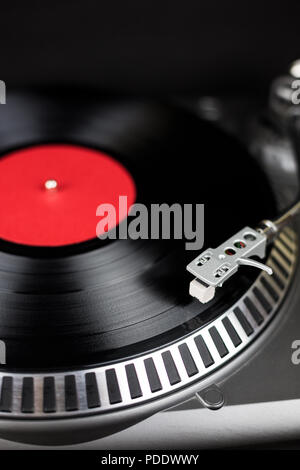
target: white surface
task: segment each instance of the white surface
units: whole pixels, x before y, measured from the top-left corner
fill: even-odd
[[[229,407],[225,407],[217,411],[203,409],[160,413],[126,430],[109,437],[96,441],[79,445],[59,447],[61,449],[111,450],[122,449],[182,449],[186,448],[199,449],[239,445],[273,443],[291,440],[300,440],[300,400],[286,401]],[[44,449],[49,447],[44,447],[24,445],[1,440],[0,449]],[[60,449],[53,447],[49,449]]]
[[[213,299],[213,298],[215,294],[215,289],[212,285],[207,287],[202,284],[195,279],[194,280],[190,282],[189,292],[191,296],[196,298],[202,303],[206,303]]]

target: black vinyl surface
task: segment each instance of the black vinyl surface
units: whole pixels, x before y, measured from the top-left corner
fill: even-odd
[[[207,306],[191,299],[188,294],[189,276],[184,267],[197,253],[185,250],[184,241],[119,240],[106,243],[95,239],[87,243],[59,248],[35,248],[16,245],[1,241],[0,246],[0,337],[7,343],[7,364],[12,368],[50,368],[86,366],[129,356],[171,341],[199,327],[230,305],[249,285],[257,274],[255,270],[241,270],[241,276]],[[273,198],[266,176],[240,144],[211,125],[198,120],[195,116],[170,104],[120,100],[110,101],[78,93],[75,98],[64,91],[61,95],[48,93],[30,95],[21,93],[11,96],[8,104],[0,109],[0,152],[4,155],[11,150],[40,143],[60,142],[78,144],[103,150],[121,161],[133,175],[137,186],[137,201],[145,203],[205,203],[205,238],[212,247],[245,225],[255,224],[263,217],[274,215],[275,209]],[[253,179],[257,189],[253,195]],[[247,174],[247,178],[240,178],[240,174]]]

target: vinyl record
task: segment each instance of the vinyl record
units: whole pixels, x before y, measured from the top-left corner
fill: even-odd
[[[145,101],[94,99],[82,93],[68,94],[65,90],[59,95],[48,92],[37,95],[14,94],[0,110],[0,150],[5,167],[16,188],[12,189],[3,179],[0,206],[1,221],[0,226],[0,336],[7,344],[7,363],[16,369],[34,369],[87,366],[134,355],[170,342],[208,322],[242,293],[258,273],[248,269],[223,292],[219,292],[212,303],[202,306],[188,295],[190,277],[184,267],[197,253],[185,250],[185,240],[122,240],[100,241],[87,229],[86,211],[92,211],[96,225],[96,207],[125,189],[131,198],[148,206],[152,203],[205,203],[205,238],[211,247],[244,225],[254,224],[274,211],[274,199],[266,177],[253,159],[237,141],[209,123],[203,122],[189,112],[169,103],[152,103]],[[58,198],[63,208],[57,216],[55,206],[43,215],[38,212],[43,195],[42,186],[57,175],[49,174],[49,180],[44,176],[48,161],[44,154],[51,151],[71,186],[69,194],[67,183],[63,182]],[[108,173],[91,178],[90,153],[109,164]],[[38,231],[48,224],[49,229],[42,243]],[[41,177],[38,189],[30,190],[36,176]],[[68,149],[68,167],[64,167],[66,160],[63,149]],[[95,182],[80,188],[81,180]],[[122,183],[116,184],[118,174]]]

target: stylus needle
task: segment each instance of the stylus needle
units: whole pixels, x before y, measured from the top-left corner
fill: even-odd
[[[242,229],[216,248],[209,248],[200,254],[191,262],[187,266],[187,270],[196,278],[190,284],[190,294],[201,302],[206,303],[213,299],[217,287],[222,287],[224,283],[232,276],[237,273],[240,265],[251,266],[260,269],[270,275],[273,275],[273,270],[268,266],[260,262],[256,261],[253,257],[265,258],[267,245],[273,242],[286,225],[288,225],[295,217],[300,215],[300,200],[292,206],[282,215],[274,220],[263,220],[256,229],[247,226]]]

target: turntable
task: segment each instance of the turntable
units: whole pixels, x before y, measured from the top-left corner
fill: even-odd
[[[299,264],[297,260],[299,225],[294,217],[286,216],[284,226],[268,246],[260,264],[249,255],[248,262],[240,263],[238,273],[218,285],[208,302],[203,304],[188,294],[191,276],[186,267],[200,253],[187,251],[182,240],[102,240],[95,237],[97,220],[96,207],[103,202],[117,205],[119,194],[126,195],[130,203],[205,203],[205,248],[219,246],[236,232],[240,235],[231,240],[238,251],[271,233],[269,224],[254,230],[260,220],[274,220],[297,201],[298,193],[297,125],[297,113],[292,113],[279,92],[292,79],[290,75],[273,88],[269,110],[248,114],[247,104],[204,99],[187,102],[161,102],[114,100],[76,95],[76,103],[71,95],[15,93],[0,110],[0,338],[3,349],[0,379],[0,437],[13,441],[43,445],[66,445],[99,439],[98,447],[177,447],[195,447],[200,447],[210,415],[199,425],[198,414],[205,407],[214,417],[238,405],[251,403],[260,410],[263,402],[279,402],[299,398],[298,369],[291,359],[299,326]],[[119,227],[129,214],[121,210],[116,223]],[[181,432],[168,427],[175,417]],[[257,270],[251,263],[270,271]]]

